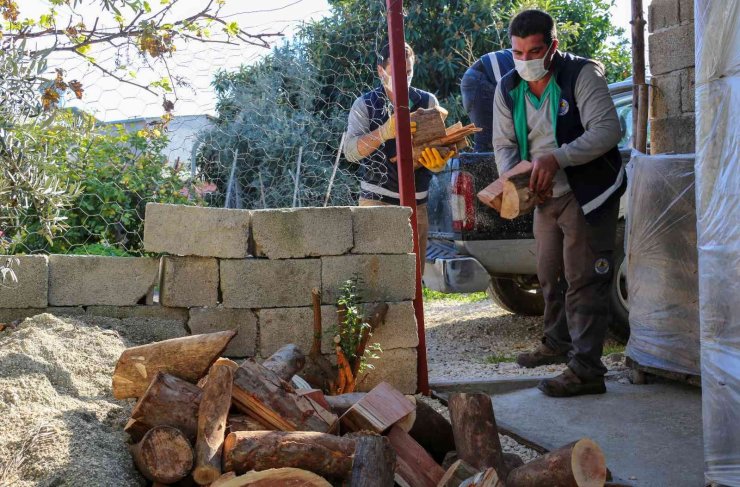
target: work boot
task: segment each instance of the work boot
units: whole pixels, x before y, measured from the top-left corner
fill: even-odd
[[[544,365],[557,364],[564,364],[568,362],[567,354],[556,352],[543,343],[542,342],[535,350],[519,354],[516,360],[517,364],[526,368],[532,368]]]
[[[603,377],[597,377],[589,379],[583,379],[579,377],[568,367],[563,373],[556,377],[542,380],[538,385],[538,389],[548,396],[555,397],[567,397],[590,394],[602,394],[606,392],[606,389]]]

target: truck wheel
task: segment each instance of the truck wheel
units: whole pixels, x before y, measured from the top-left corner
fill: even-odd
[[[614,255],[615,272],[612,278],[612,286],[610,294],[611,307],[612,311],[612,320],[609,328],[613,336],[622,343],[626,343],[630,335],[629,317],[628,294],[626,275],[626,264],[624,248],[625,225],[624,221],[620,221],[617,228],[616,243]]]
[[[536,276],[518,276],[512,279],[504,278],[491,277],[491,282],[487,289],[488,294],[497,305],[505,310],[516,314],[530,316],[540,316],[544,314],[544,302],[541,291],[538,285]]]

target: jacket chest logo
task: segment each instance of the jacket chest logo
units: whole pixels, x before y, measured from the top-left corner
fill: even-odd
[[[562,116],[566,115],[569,111],[569,103],[563,98],[561,98],[559,103],[558,112],[558,116]]]

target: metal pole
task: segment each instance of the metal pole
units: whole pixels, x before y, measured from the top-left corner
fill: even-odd
[[[225,200],[225,208],[231,208],[230,203],[234,181],[237,161],[238,155],[238,151],[234,151],[234,157],[230,173],[229,181],[227,185],[227,190]]]
[[[295,180],[294,192],[293,196],[292,207],[295,208],[297,204],[298,200],[298,195],[300,175],[301,164],[303,148],[302,145],[299,149],[299,153],[297,161],[294,182]]]
[[[426,257],[419,255],[419,249],[414,175],[410,126],[410,117],[406,65],[404,24],[402,0],[386,0],[390,48],[391,54],[393,92],[395,96],[394,111],[396,130],[397,163],[399,171],[399,188],[401,205],[410,207],[412,211],[411,221],[413,236],[413,244],[416,251],[416,291],[414,303],[418,329],[419,343],[417,350],[417,390],[426,396],[430,394],[429,388],[425,336],[424,316],[421,281],[421,259]]]
[[[647,150],[648,93],[648,86],[646,85],[645,68],[644,29],[646,23],[643,13],[643,0],[632,0],[632,42],[633,76],[633,148],[643,153]]]
[[[327,207],[335,178],[338,168],[338,166],[343,149],[344,142],[347,134],[345,131],[342,135],[338,149],[331,177],[330,178],[324,203],[324,207]]]

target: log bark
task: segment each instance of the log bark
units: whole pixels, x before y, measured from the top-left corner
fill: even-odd
[[[416,406],[416,419],[413,426],[409,432],[410,436],[429,452],[436,462],[442,464],[447,453],[455,450],[455,444],[452,426],[447,419],[423,401],[417,401]]]
[[[223,474],[222,474],[217,480],[210,485],[210,487],[223,487],[226,483],[226,482],[231,480],[237,477],[235,472],[228,472]]]
[[[233,372],[240,366],[236,362],[230,359],[221,357],[215,361],[211,367],[212,370],[216,366],[225,366],[229,367]],[[204,389],[208,379],[209,373],[200,379],[197,383],[198,388]]]
[[[503,461],[501,446],[490,396],[480,393],[471,394],[461,393],[452,393],[448,402],[453,432],[456,448],[459,458],[480,470],[490,467],[495,468],[500,478],[506,479],[508,472]]]
[[[555,485],[565,487],[602,487],[606,480],[606,468],[604,455],[598,444],[591,440],[584,438],[555,450],[535,459],[512,471],[507,478],[507,487],[533,487],[543,485]]]
[[[514,453],[503,453],[502,455],[504,464],[508,472],[510,472],[515,469],[523,465],[525,463],[520,456]]]
[[[538,202],[537,196],[529,189],[530,177],[530,173],[526,173],[513,176],[503,182],[503,190],[500,214],[502,218],[513,219],[517,217],[533,211]]]
[[[130,447],[135,464],[144,477],[154,482],[169,484],[176,482],[188,476],[193,466],[193,449],[184,434],[175,428],[164,426],[158,426],[148,431],[140,442]]]
[[[404,395],[387,383],[381,382],[348,410],[340,419],[343,427],[350,431],[368,430],[377,433],[382,433],[414,410],[414,406]]]
[[[276,373],[278,377],[287,382],[305,366],[306,358],[303,352],[295,344],[288,344],[278,350],[265,360],[262,364],[264,367]]]
[[[193,472],[193,478],[199,485],[208,485],[215,481],[221,476],[222,470],[221,466],[222,450],[228,413],[231,406],[233,371],[228,365],[216,365],[211,368],[202,396],[198,412],[197,440],[195,446],[195,468]]]
[[[528,161],[521,161],[511,169],[502,174],[499,178],[479,192],[477,196],[480,201],[490,207],[500,212],[503,195],[504,183],[507,179],[520,174],[531,173],[532,167],[532,163]]]
[[[396,455],[387,438],[382,436],[368,436],[357,437],[350,483],[351,487],[384,487],[393,486],[396,463]]]
[[[227,417],[227,434],[229,433],[241,431],[261,431],[272,430],[275,428],[265,425],[257,420],[246,415],[238,414],[234,414]]]
[[[309,398],[316,402],[326,409],[327,411],[331,411],[331,408],[325,397],[323,393],[320,389],[296,389],[296,394]]]
[[[478,473],[462,482],[458,487],[503,487],[503,484],[500,479],[494,468],[488,468],[487,470]],[[545,483],[549,486],[554,484]]]
[[[242,476],[226,479],[222,482],[212,484],[212,487],[273,487],[277,486],[290,487],[331,487],[330,483],[321,477],[311,472],[294,468],[277,468],[260,471],[250,472]]]
[[[460,484],[469,478],[477,474],[479,471],[463,460],[458,460],[449,467],[440,481],[437,487],[459,487]]]
[[[155,426],[170,426],[178,429],[192,442],[196,440],[198,422],[197,418],[203,390],[194,385],[167,373],[158,372],[140,399],[132,410],[131,417],[137,424],[133,425],[130,421],[126,428],[133,435],[139,436]]]
[[[263,423],[276,429],[284,431],[309,431],[328,432],[335,429],[338,417],[325,409],[310,398],[298,396],[289,384],[283,381],[273,372],[263,367],[252,359],[247,359],[235,373],[232,394],[233,404],[239,410],[253,417]]]
[[[396,482],[402,485],[407,485],[411,487],[436,487],[443,477],[445,472],[421,446],[417,443],[405,432],[397,426],[392,426],[387,436],[396,453],[397,463],[395,474]]]
[[[308,432],[277,432],[258,431],[254,432],[240,432],[228,434],[224,443],[224,469],[241,474],[250,470],[264,470],[269,468],[290,467],[308,470],[325,477],[341,480],[349,478],[352,470],[352,462],[356,444],[355,440],[324,433]]]
[[[344,414],[344,413],[361,399],[366,396],[367,393],[363,392],[355,392],[346,394],[325,396],[325,399],[334,413],[340,416]]]
[[[117,399],[137,398],[143,395],[154,376],[159,372],[168,373],[194,384],[207,373],[210,366],[220,355],[237,332],[232,330],[221,332],[177,338],[131,348],[124,351],[117,362],[112,379],[113,396]]]
[[[138,443],[143,437],[150,428],[149,426],[141,422],[137,421],[133,419],[129,419],[127,423],[124,428],[124,432],[128,433],[130,437],[132,443]]]
[[[413,145],[418,146],[446,136],[445,117],[440,107],[435,107],[427,109],[420,108],[410,114],[410,122],[416,122],[416,130],[412,137]]]

